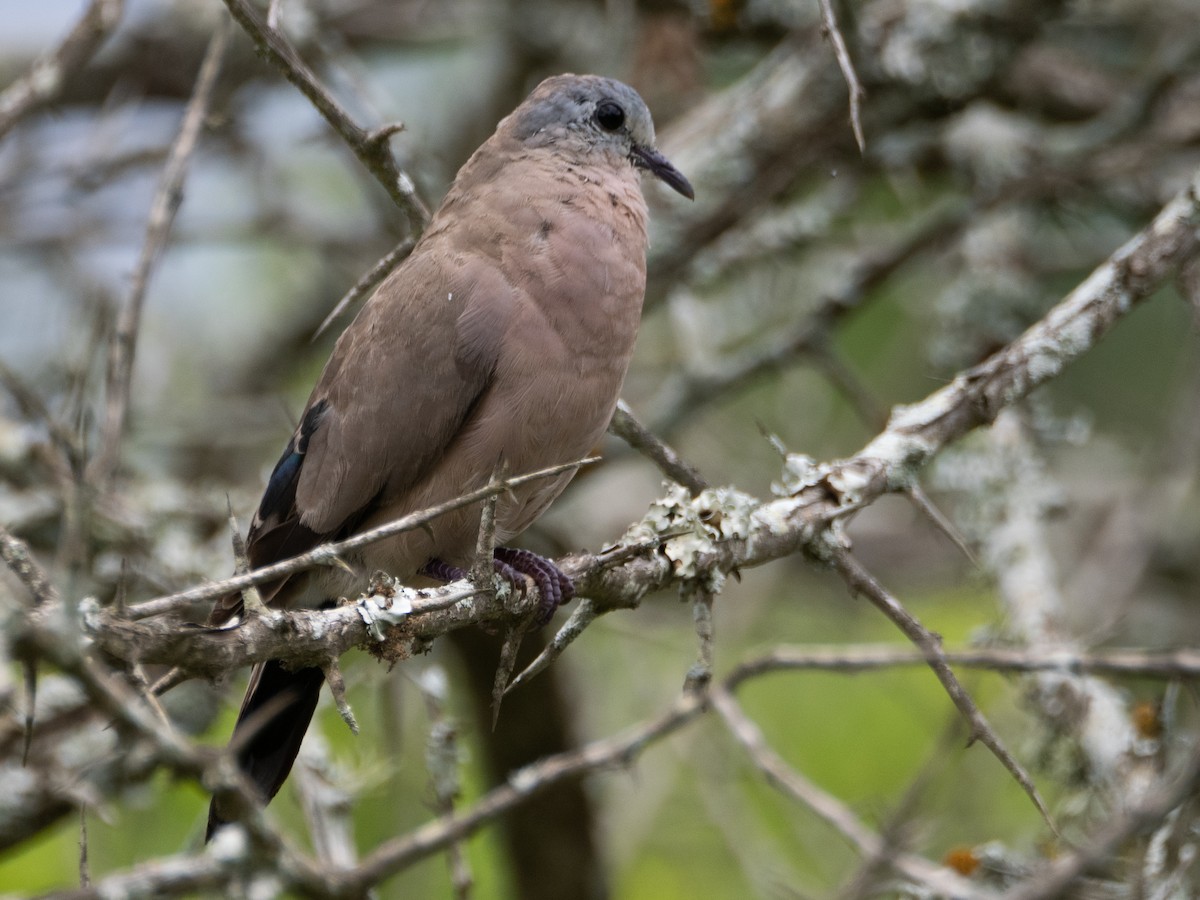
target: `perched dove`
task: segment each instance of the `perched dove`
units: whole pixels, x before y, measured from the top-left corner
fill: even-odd
[[[457,497],[487,483],[498,464],[515,475],[581,459],[598,443],[611,419],[634,345],[645,290],[647,208],[640,188],[639,169],[649,172],[686,197],[694,196],[688,180],[657,151],[650,112],[636,92],[621,82],[597,76],[560,75],[543,81],[464,165],[412,254],[385,280],[342,334],[271,477],[248,533],[250,565],[261,567]],[[360,592],[372,571],[449,580],[464,576],[477,544],[481,504],[444,514],[422,528],[368,546],[346,560],[350,568],[322,567],[261,586],[270,607],[317,606]],[[238,764],[266,802],[275,795],[291,768],[313,714],[324,675],[318,667],[290,671],[275,661],[255,667],[232,739]],[[520,486],[499,498],[496,513],[497,545],[516,537],[541,515],[571,479],[571,471]],[[547,617],[574,592],[569,578],[539,555],[497,546],[496,569],[523,586],[526,574],[537,584]],[[218,600],[209,622],[228,624],[243,613],[240,593]],[[208,837],[231,817],[215,800],[210,809]]]

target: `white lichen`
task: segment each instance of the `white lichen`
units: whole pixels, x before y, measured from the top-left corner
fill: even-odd
[[[673,483],[665,483],[665,494],[654,502],[642,520],[631,527],[621,539],[626,544],[645,543],[663,539],[662,552],[671,560],[675,574],[685,581],[685,589],[690,586],[718,593],[723,585],[725,576],[715,565],[718,544],[730,540],[745,540],[753,533],[755,512],[760,504],[756,498],[730,487],[708,488],[693,499],[685,488]]]
[[[387,629],[401,623],[413,610],[411,589],[399,588],[389,595],[371,594],[360,598],[356,605],[357,612],[367,627],[369,633],[377,641],[384,642]]]

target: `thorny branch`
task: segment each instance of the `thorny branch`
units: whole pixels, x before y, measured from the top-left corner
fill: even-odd
[[[400,533],[413,530],[447,512],[499,494],[528,482],[549,477],[595,462],[593,457],[493,481],[482,487],[434,507],[407,515],[341,541],[321,545],[301,555],[227,579],[136,604],[127,611],[132,619],[143,619],[186,607],[197,602],[214,599],[225,594],[322,565],[345,565],[341,558],[343,554]],[[450,603],[462,598],[456,595],[446,598]]]
[[[676,535],[629,555],[620,552],[564,559],[563,567],[600,610],[636,605],[649,590],[769,561],[803,549],[816,556],[828,555],[827,531],[848,508],[862,508],[884,492],[910,485],[918,470],[943,447],[1027,394],[1069,361],[1085,352],[1118,318],[1151,293],[1179,261],[1195,251],[1197,199],[1192,185],[1161,211],[1152,224],[1124,246],[1043,319],[1005,349],[921,402],[895,412],[887,428],[854,457],[797,476],[789,496],[763,503],[744,495],[706,491],[686,502],[701,510],[717,504],[719,495],[741,507],[733,533],[692,556],[691,570],[672,557]],[[185,630],[151,614],[177,607],[178,597],[134,607],[139,620],[93,608],[84,619],[95,646],[118,658],[143,662],[169,661],[195,673],[210,674],[270,657],[306,664],[372,642],[361,610],[356,604],[322,612],[295,612],[249,619],[241,627],[223,632]],[[473,830],[526,793],[511,784],[473,808],[377,850],[357,870],[364,884]],[[460,586],[414,595],[411,613],[397,619],[409,635],[426,639],[449,629],[511,613],[465,600]],[[698,714],[703,703],[686,697],[659,721],[638,732],[638,737],[532,771],[533,789],[542,790],[559,778],[581,773],[628,755],[647,741]],[[339,552],[327,547],[305,563],[312,565]],[[233,580],[204,592],[204,597],[241,583]],[[52,632],[31,618],[34,635]],[[272,576],[251,572],[242,578],[260,579]],[[56,604],[38,612],[48,618]]]
[[[911,485],[918,471],[942,448],[1023,397],[1093,345],[1110,326],[1152,292],[1180,261],[1195,251],[1197,203],[1193,184],[1166,206],[1149,227],[1126,244],[1044,318],[1013,343],[919,403],[896,410],[885,430],[853,457],[809,472],[794,484],[791,496],[764,503],[739,495],[745,530],[734,538],[711,545],[702,559],[707,570],[726,572],[767,562],[804,549],[818,557],[828,555],[822,544],[827,528],[850,508],[859,509],[888,491]],[[93,619],[94,637],[108,653],[145,662],[173,660],[198,672],[212,672],[214,664],[231,667],[274,656],[295,662],[310,660],[315,652],[338,652],[366,640],[366,627],[352,607],[317,613],[293,613],[245,623],[234,636],[184,631],[166,623],[133,623],[100,611]],[[679,582],[669,551],[673,538],[666,538],[663,548],[648,548],[613,565],[601,556],[585,555],[563,560],[563,567],[600,609],[635,606],[646,593]],[[133,607],[130,614],[139,619],[332,559],[347,548],[348,542],[320,548],[295,561]],[[413,616],[434,615],[439,623],[431,632],[483,620],[487,614],[481,607],[462,615],[463,588],[453,585],[417,597]],[[715,498],[707,491],[692,502],[700,510]],[[485,489],[463,499],[467,503],[486,495]]]
[[[970,725],[971,732],[969,742],[979,741],[989,748],[1021,786],[1052,830],[1056,828],[1045,803],[1027,771],[1005,746],[951,669],[942,651],[939,639],[914,617],[874,579],[868,571],[848,552],[840,551],[834,553],[833,564],[852,592],[863,595],[892,621],[908,639],[922,651],[928,664],[940,681],[953,703]]]
[[[886,428],[855,456],[822,466],[788,459],[787,496],[765,502],[732,490],[711,489],[664,443],[643,429],[634,438],[665,471],[691,491],[662,502],[671,522],[652,540],[642,531],[619,548],[563,561],[587,596],[555,642],[560,651],[602,612],[638,605],[649,590],[675,586],[709,598],[725,574],[802,551],[822,561],[839,563],[848,579],[862,587],[864,574],[847,568],[840,522],[888,492],[913,488],[923,466],[974,427],[985,425],[1086,351],[1117,321],[1196,254],[1198,176],[1156,219],[1022,337],[916,405],[896,410]],[[72,897],[227,887],[252,865],[304,893],[320,897],[358,894],[418,859],[451,847],[527,797],[564,781],[630,762],[645,748],[715,707],[752,760],[782,791],[816,810],[868,857],[877,856],[916,883],[956,896],[990,896],[925,859],[892,851],[834,798],[820,794],[772,750],[729,693],[750,677],[787,668],[857,669],[929,662],[931,651],[893,648],[783,649],[739,666],[710,690],[712,636],[703,602],[698,608],[705,675],[661,714],[623,733],[525,768],[475,804],[379,847],[361,865],[343,872],[323,872],[286,847],[264,816],[248,815],[249,845],[215,848],[219,853],[159,860],[103,879]],[[136,665],[156,660],[178,664],[193,674],[210,675],[266,658],[323,664],[353,646],[376,646],[381,632],[407,648],[466,624],[503,621],[514,614],[457,586],[371,598],[327,612],[256,615],[232,630],[182,629],[163,615],[226,590],[278,576],[265,570],[119,611],[83,603],[85,636],[97,649]],[[796,151],[796,135],[819,133],[832,107],[815,101],[825,84],[797,44],[784,44],[776,58],[713,106],[713,117],[696,116],[700,179],[713,182],[706,208],[683,214],[654,245],[658,280],[685,270],[692,255],[756,205],[788,185],[777,160]],[[78,677],[100,709],[151,746],[167,769],[235,795],[240,789],[226,769],[162,726],[151,702],[74,645],[55,644],[62,602],[22,541],[0,529],[0,555],[36,603],[16,613],[15,641]],[[278,3],[271,3],[265,24],[244,0],[225,1],[263,53],[307,95],[419,229],[426,213],[386,147],[391,125],[369,133],[355,125],[276,29]],[[731,390],[805,352],[820,360],[831,322],[856,308],[863,290],[947,233],[935,224],[881,257],[875,274],[855,275],[823,305],[830,315],[805,322],[770,353],[749,355],[710,380],[686,384],[665,412],[668,423],[716,389]],[[944,664],[1012,671],[1135,673],[1164,678],[1195,678],[1200,666],[1191,650],[1159,655],[1122,651],[971,649],[951,652],[938,647],[933,654]],[[1165,780],[1080,850],[1066,853],[1007,897],[1053,897],[1143,826],[1157,822],[1195,789],[1197,765],[1194,755],[1173,779]],[[821,0],[822,15],[850,93],[851,119],[861,148],[858,102],[864,93],[828,0]],[[289,563],[292,568],[335,563],[348,545],[321,548]],[[731,103],[746,107],[749,127],[717,129]],[[889,32],[879,28],[858,56],[861,65],[871,66]],[[946,230],[958,230],[973,211],[967,208],[947,217]],[[704,531],[715,510],[728,521],[728,531]],[[806,140],[804,152],[819,159],[823,144]],[[93,2],[88,14],[120,4]],[[990,78],[985,66],[968,77]],[[885,113],[903,118],[905,106]]]
[[[420,198],[410,177],[398,167],[389,145],[389,138],[399,130],[399,126],[391,125],[369,132],[360,127],[317,78],[285,36],[270,26],[247,0],[223,0],[230,12],[263,54],[294,85],[303,93],[377,180],[405,215],[414,234],[422,231],[430,214]]]

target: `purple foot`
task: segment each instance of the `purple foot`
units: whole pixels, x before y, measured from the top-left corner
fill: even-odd
[[[574,597],[575,587],[572,580],[551,561],[528,550],[497,547],[494,552],[496,561],[521,574],[531,577],[538,588],[540,597],[539,607],[534,623],[535,627],[541,627],[547,623],[558,607],[568,602]]]
[[[532,578],[539,591],[540,601],[534,627],[542,627],[547,623],[557,608],[571,600],[575,592],[573,581],[552,562],[531,551],[499,547],[494,550],[493,568],[511,583],[515,589],[524,592],[526,585],[525,576]],[[448,582],[467,578],[469,574],[465,569],[447,563],[435,557],[427,562],[418,573],[438,580]]]
[[[466,579],[469,574],[466,569],[451,565],[438,558],[434,558],[427,561],[420,569],[417,574],[448,583],[455,581]]]

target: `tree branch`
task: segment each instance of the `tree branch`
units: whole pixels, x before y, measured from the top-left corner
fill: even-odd
[[[415,233],[422,232],[430,214],[417,194],[411,178],[398,167],[389,145],[389,139],[398,130],[397,126],[388,126],[369,132],[357,125],[346,111],[321,83],[286,38],[267,23],[247,0],[223,0],[231,13],[260,51],[286,78],[302,92],[369,171],[380,183],[407,218],[410,229]]]
[[[783,486],[788,496],[765,502],[730,488],[708,489],[696,497],[667,495],[625,537],[625,546],[600,555],[584,554],[562,561],[562,569],[576,581],[579,596],[592,597],[598,611],[637,606],[646,593],[699,578],[719,577],[738,568],[760,565],[802,550],[815,558],[830,561],[843,540],[829,528],[843,516],[872,503],[885,492],[906,489],[938,451],[1015,403],[1092,347],[1113,325],[1168,278],[1176,265],[1196,252],[1198,208],[1196,186],[1200,173],[1159,215],[1019,339],[920,402],[894,411],[887,427],[854,457],[819,466],[790,457]],[[144,661],[177,661],[199,674],[269,658],[306,663],[364,642],[366,631],[354,606],[322,612],[293,612],[245,624],[231,633],[181,632],[175,625],[125,622],[105,612],[88,617],[97,642],[119,657]],[[480,602],[455,606],[474,592],[466,584],[413,594],[413,614],[422,618],[407,624],[426,637],[463,625],[492,620],[502,612]],[[131,607],[130,615],[144,618],[331,559],[351,544],[347,541],[274,567]],[[424,518],[416,516],[386,528],[408,529]],[[466,503],[486,496],[487,488],[463,498]],[[719,510],[720,529],[704,525]],[[378,539],[364,534],[350,542]]]
[[[0,94],[0,140],[4,137],[27,113],[51,101],[60,93],[67,78],[87,62],[119,22],[123,12],[124,0],[91,0],[84,13],[61,44],[52,52],[37,59],[26,74],[15,81]]]
[[[130,290],[122,305],[110,343],[106,379],[105,412],[97,454],[87,468],[87,478],[94,482],[104,482],[116,466],[129,403],[134,358],[144,301],[150,276],[166,245],[175,217],[183,198],[183,183],[205,119],[230,35],[229,21],[222,16],[209,44],[177,136],[172,145],[151,206],[144,243],[133,275]]]

